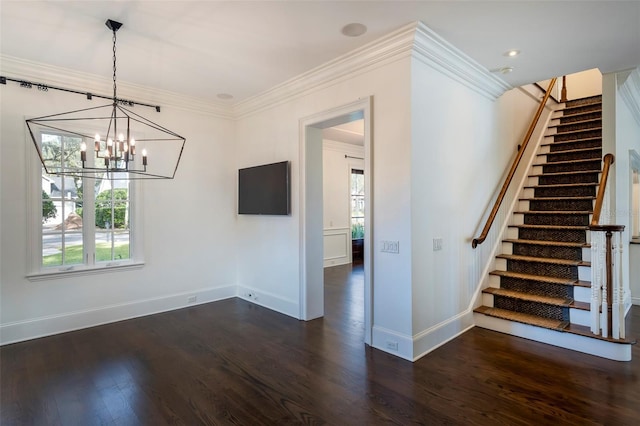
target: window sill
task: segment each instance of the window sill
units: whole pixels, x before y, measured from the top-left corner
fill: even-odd
[[[86,267],[82,266],[74,267],[70,267],[73,269],[55,269],[53,268],[49,271],[42,271],[26,275],[26,278],[33,282],[57,279],[62,278],[79,276],[92,275],[136,269],[140,269],[144,266],[145,262],[135,262],[125,262],[118,263],[114,262],[101,266]]]

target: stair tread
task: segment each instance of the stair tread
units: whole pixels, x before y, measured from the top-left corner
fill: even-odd
[[[542,257],[530,256],[518,255],[500,254],[495,257],[510,260],[515,260],[531,262],[536,262],[572,266],[590,266],[592,263],[580,260],[574,260],[555,258]]]
[[[533,315],[516,312],[503,309],[484,306],[474,309],[475,312],[507,320],[519,322],[531,325],[535,325],[541,327],[561,331],[567,327],[569,323],[565,321],[558,320],[540,317]]]
[[[564,242],[554,241],[536,240],[514,239],[506,239],[502,242],[514,243],[535,245],[548,246],[574,247],[587,248],[592,247],[587,243]]]
[[[566,123],[563,123],[551,124],[547,127],[549,128],[555,128],[563,126],[568,126],[577,124],[581,124],[597,122],[601,122],[603,118],[594,118],[590,119],[578,121]],[[563,117],[554,118],[552,119],[565,118],[566,118],[566,116],[561,116]]]
[[[535,185],[525,186],[524,188],[528,189],[547,188],[566,188],[589,187],[596,186],[600,185],[596,182],[574,183],[557,184],[539,185]]]
[[[527,314],[496,308],[481,306],[473,310],[477,313],[498,318],[522,323],[568,333],[619,344],[635,344],[636,340],[632,338],[618,339],[606,338],[592,333],[589,327],[558,320],[545,318]]]
[[[587,111],[582,111],[571,114],[562,114],[568,109],[560,109],[556,110],[553,114],[558,116],[553,119],[560,118],[564,118],[573,117],[577,116],[590,114],[593,113],[602,112],[602,111],[601,107],[600,109],[596,109]],[[557,114],[558,112],[563,113],[561,114]],[[575,107],[574,107],[570,109],[577,108]]]
[[[569,144],[573,144],[587,141],[600,140],[603,138],[600,136],[592,136],[594,137],[589,137],[577,139],[562,141],[555,141],[542,143],[541,146],[547,146]],[[549,135],[545,137],[551,137],[555,135],[553,135]],[[561,152],[563,151],[558,151]]]
[[[590,226],[566,225],[536,225],[523,224],[519,225],[509,225],[507,226],[512,227],[530,229],[539,229],[568,230],[588,230]]]
[[[574,300],[570,305],[569,307],[572,308],[585,311],[590,311],[590,303],[586,302],[582,302],[576,301]]]
[[[558,132],[550,134],[546,134],[543,136],[547,137],[550,137],[560,135],[574,134],[579,133],[583,133],[590,132],[598,130],[602,130],[602,129],[601,125],[600,127],[592,127],[580,129],[575,129],[562,132]]]
[[[510,271],[495,270],[488,273],[491,275],[512,278],[529,280],[530,281],[537,281],[549,283],[554,284],[564,285],[568,285],[591,288],[591,283],[587,281],[576,280],[565,278],[554,277],[537,275]]]
[[[566,150],[541,153],[536,154],[538,157],[551,155],[562,154],[579,153],[583,152],[596,151],[601,151],[603,147],[590,147],[588,148],[582,148]]]
[[[519,198],[520,201],[542,201],[540,200],[549,201],[555,201],[578,200],[593,200],[597,198],[594,196],[562,196],[558,197],[537,197]]]
[[[553,177],[567,175],[591,174],[595,173],[599,173],[602,171],[599,169],[597,170],[583,170],[579,171],[561,172],[546,173],[534,174],[528,175],[528,177]]]
[[[571,298],[554,297],[538,295],[519,291],[501,288],[489,287],[482,290],[483,293],[512,298],[532,302],[541,303],[549,305],[568,307],[575,301]]]
[[[593,212],[592,210],[586,211],[575,211],[573,210],[569,211],[561,210],[563,211],[539,210],[524,210],[522,211],[514,211],[514,213],[519,214],[527,214],[550,215],[558,214],[563,215],[579,215],[592,214]]]
[[[598,339],[608,341],[613,343],[628,344],[635,344],[636,340],[632,338],[619,339],[607,338],[592,333],[590,327],[582,325],[570,323],[565,330],[565,331],[570,333]]]
[[[534,168],[536,166],[555,165],[559,165],[576,164],[589,162],[598,161],[602,161],[602,160],[599,156],[598,158],[586,159],[567,160],[557,161],[549,163],[549,162],[541,164],[533,164]]]

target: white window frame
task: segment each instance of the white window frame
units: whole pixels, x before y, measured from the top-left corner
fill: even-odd
[[[139,188],[140,184],[139,180],[131,180],[129,186],[129,245],[130,255],[129,259],[95,263],[95,226],[83,226],[83,245],[86,256],[83,264],[71,265],[62,265],[58,267],[42,267],[42,165],[36,151],[31,143],[25,143],[27,160],[27,212],[28,270],[26,276],[30,281],[37,281],[84,275],[106,273],[126,269],[139,269],[144,265],[143,248],[143,237],[142,202]],[[89,191],[91,194],[87,203],[87,194],[83,194],[83,209],[88,209],[93,217],[95,213],[95,201],[93,191]],[[84,187],[93,188],[92,184],[85,182]],[[45,132],[49,134],[64,134],[64,132]],[[35,135],[41,140],[41,131]],[[94,178],[84,178],[93,183]]]

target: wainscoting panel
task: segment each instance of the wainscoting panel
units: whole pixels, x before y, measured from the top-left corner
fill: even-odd
[[[350,228],[331,228],[323,230],[324,240],[324,267],[335,266],[351,263],[351,237]]]

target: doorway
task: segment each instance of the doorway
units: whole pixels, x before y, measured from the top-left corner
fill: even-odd
[[[371,345],[372,325],[372,257],[371,253],[372,237],[372,178],[371,97],[367,97],[351,104],[320,113],[300,120],[300,202],[300,319],[309,320],[324,316],[324,276],[323,253],[323,198],[322,153],[323,129],[329,128],[360,119],[364,119],[364,212],[363,270],[364,274],[364,342]]]

